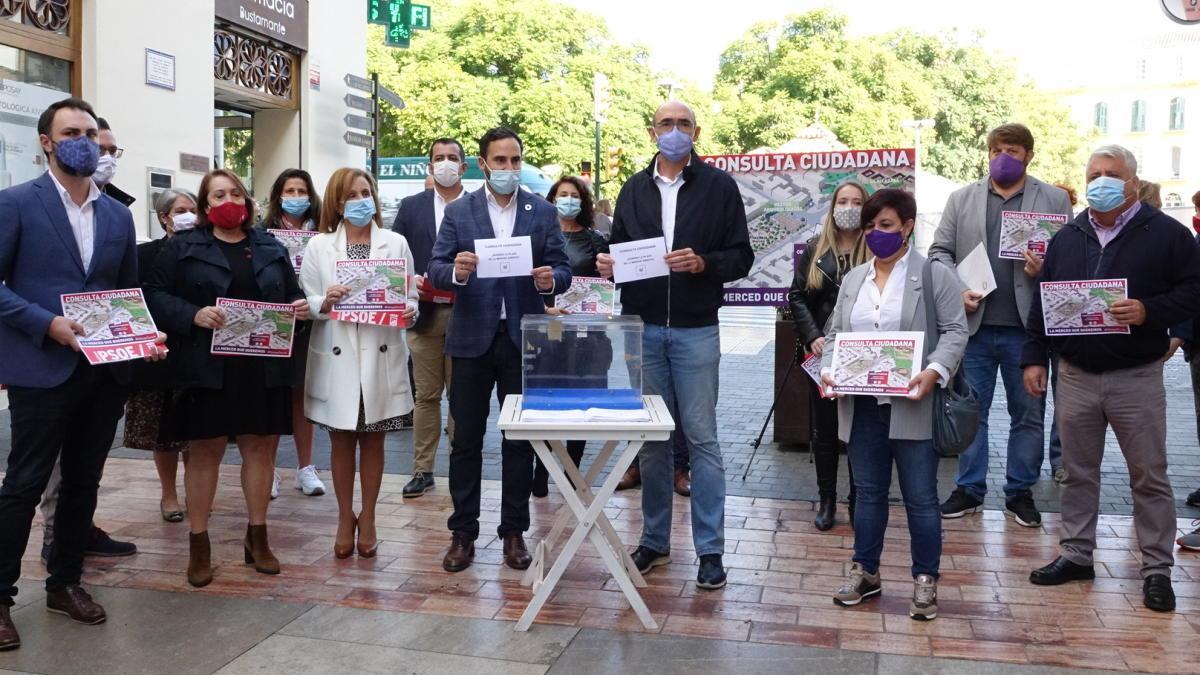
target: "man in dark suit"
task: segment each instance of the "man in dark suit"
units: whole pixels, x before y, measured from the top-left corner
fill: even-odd
[[[462,176],[466,170],[464,150],[460,142],[451,138],[439,138],[430,145],[428,170],[434,186],[402,200],[393,230],[406,238],[413,256],[414,264],[412,283],[419,285],[420,313],[415,326],[406,332],[411,355],[415,385],[414,432],[414,462],[412,479],[403,488],[404,498],[419,497],[434,486],[433,473],[435,458],[442,432],[441,411],[442,392],[449,386],[451,375],[451,359],[445,354],[446,330],[453,307],[454,294],[432,290],[426,277],[432,252],[447,206],[463,195]],[[454,428],[452,416],[447,424],[452,436]]]
[[[56,544],[48,563],[46,608],[87,625],[105,621],[105,612],[80,586],[83,556],[91,528],[100,477],[125,401],[127,372],[115,366],[90,366],[80,354],[76,336],[84,333],[83,326],[62,316],[61,294],[137,287],[136,237],[130,210],[101,193],[91,178],[99,158],[96,117],[89,103],[72,98],[52,104],[38,121],[39,141],[49,160],[50,170],[37,179],[0,192],[0,354],[0,381],[9,385],[12,445],[0,493],[0,650],[19,647],[19,636],[9,614],[36,507],[61,454],[62,486],[55,526]]]
[[[447,523],[454,536],[442,566],[453,573],[468,568],[474,555],[474,540],[478,537],[483,440],[489,412],[489,401],[494,385],[501,405],[506,396],[522,392],[521,316],[544,313],[543,297],[570,286],[571,272],[555,208],[543,199],[519,189],[523,145],[515,132],[502,127],[489,130],[480,140],[479,163],[488,185],[447,206],[427,274],[436,288],[456,291],[456,298],[447,333],[445,353],[453,358],[450,403],[456,426],[451,446],[449,483],[455,510]],[[515,569],[526,569],[532,561],[522,536],[529,526],[529,505],[533,468],[533,450],[527,442],[502,441],[503,478],[501,516],[498,533],[504,543],[505,563]],[[528,235],[534,268],[518,276],[484,279],[477,275],[476,239],[506,239]]]

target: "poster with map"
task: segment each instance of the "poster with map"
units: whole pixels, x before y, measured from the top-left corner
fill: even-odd
[[[90,364],[95,365],[140,359],[151,355],[151,349],[158,337],[158,331],[148,309],[141,288],[108,291],[68,294],[61,295],[63,316],[82,325],[87,333],[77,338],[81,349]],[[159,348],[166,351],[165,344]]]
[[[1090,335],[1103,334],[1130,334],[1130,327],[1117,322],[1111,313],[1111,304],[1127,298],[1127,279],[1105,279],[1098,280],[1051,282],[1041,282],[1040,289],[1044,321],[1044,332],[1046,336]]]
[[[556,297],[555,306],[570,313],[583,314],[597,314],[612,315],[614,306],[615,284],[611,281],[597,277],[573,277],[570,288]]]
[[[224,327],[213,331],[210,353],[215,355],[238,356],[256,356],[286,358],[291,356],[295,325],[295,309],[293,305],[222,298],[218,298],[216,306],[224,311],[226,318]]]
[[[728,173],[738,185],[744,206],[755,260],[747,277],[726,285],[724,305],[785,306],[798,255],[806,241],[818,233],[822,219],[828,210],[835,190],[846,181],[860,182],[870,194],[881,187],[915,190],[915,149],[908,148],[795,153],[779,153],[703,156],[701,160]]]
[[[294,269],[298,274],[301,268],[304,250],[309,240],[317,236],[318,232],[312,231],[277,229],[268,229],[267,231],[283,244],[287,250]]]
[[[1023,253],[1027,250],[1040,258],[1044,258],[1050,240],[1067,222],[1067,216],[1060,214],[1047,214],[1013,211],[1002,211],[1001,216],[1000,238],[998,254],[998,258],[1024,261]]]
[[[833,349],[832,377],[835,384],[832,388],[833,393],[844,394],[861,394],[891,396],[903,396],[908,394],[910,381],[921,369],[924,333],[919,331],[895,331],[891,332],[848,332],[836,334]]]
[[[407,264],[405,259],[369,259],[365,260],[342,260],[335,263],[335,283],[351,288],[350,294],[334,305],[329,316],[335,320],[392,327],[403,327],[403,315],[407,305]]]

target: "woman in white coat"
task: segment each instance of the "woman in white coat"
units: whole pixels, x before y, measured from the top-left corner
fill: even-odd
[[[400,417],[412,411],[415,404],[409,382],[404,326],[412,325],[419,309],[416,287],[408,282],[406,308],[401,326],[392,327],[330,319],[332,306],[350,294],[351,289],[336,282],[336,261],[370,259],[404,259],[409,273],[414,263],[406,238],[382,227],[375,180],[363,170],[344,168],[333,173],[326,188],[319,224],[320,234],[308,242],[300,277],[315,322],[309,347],[305,391],[305,416],[329,432],[332,446],[331,468],[340,517],[334,547],[336,558],[348,558],[356,547],[361,557],[374,557],[378,548],[375,513],[383,475],[385,433],[400,429]],[[361,474],[362,506],[357,517],[353,510],[355,469]],[[356,462],[356,448],[361,450],[361,462]]]

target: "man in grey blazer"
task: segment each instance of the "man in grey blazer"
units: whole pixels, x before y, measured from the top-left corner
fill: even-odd
[[[1016,123],[1000,125],[987,136],[990,175],[951,194],[929,251],[930,257],[955,266],[981,245],[985,248],[996,282],[995,290],[986,296],[962,286],[962,295],[971,335],[963,361],[967,380],[981,399],[981,424],[974,443],[960,456],[955,490],[942,505],[943,518],[957,518],[980,510],[987,491],[988,445],[988,416],[999,370],[1006,392],[1010,420],[1005,491],[1006,510],[1021,526],[1038,527],[1042,521],[1030,491],[1037,480],[1043,459],[1044,400],[1030,396],[1023,388],[1020,360],[1025,324],[1037,287],[1036,278],[1041,268],[1041,259],[1027,250],[1024,261],[998,258],[1002,212],[1011,211],[1064,215],[1069,219],[1072,214],[1067,192],[1026,174],[1026,168],[1034,156],[1034,139],[1028,128]]]

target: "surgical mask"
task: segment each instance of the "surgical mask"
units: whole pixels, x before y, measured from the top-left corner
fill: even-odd
[[[692,136],[681,131],[677,128],[673,128],[670,132],[657,136],[657,146],[664,157],[673,162],[681,161],[691,154],[694,142]]]
[[[231,201],[227,201],[210,208],[207,215],[209,221],[215,226],[222,229],[231,230],[240,227],[248,215],[247,207],[243,204]]]
[[[82,177],[91,177],[96,171],[99,160],[99,144],[83,135],[77,137],[63,140],[54,143],[54,153],[57,164],[67,175]]]
[[[346,220],[356,227],[364,227],[371,223],[376,213],[375,201],[371,198],[363,198],[347,201],[343,209],[343,214]]]
[[[581,211],[581,199],[574,197],[558,197],[555,202],[555,206],[559,216],[565,219],[572,219],[578,216]]]
[[[846,231],[851,231],[861,227],[861,206],[849,206],[847,207],[835,207],[833,210],[833,220],[836,227],[841,230]]]
[[[308,197],[293,197],[281,199],[281,207],[285,212],[294,217],[299,217],[306,213],[310,209],[311,201]]]
[[[117,158],[108,153],[99,157],[97,167],[92,176],[93,181],[100,187],[108,185],[112,180],[117,170]]]
[[[902,232],[884,232],[878,229],[871,229],[866,233],[865,238],[867,246],[876,258],[885,259],[889,258],[902,248],[904,244],[904,238]]]
[[[1092,210],[1101,213],[1112,211],[1122,205],[1126,199],[1124,188],[1126,181],[1110,176],[1100,176],[1088,183],[1086,195],[1088,203]]]
[[[995,183],[1002,186],[1013,185],[1024,176],[1026,168],[1023,162],[1006,153],[1002,152],[989,162],[990,176]]]
[[[172,216],[172,223],[174,232],[177,233],[195,228],[197,220],[196,214],[191,212],[183,212]]]
[[[444,188],[448,188],[452,187],[460,182],[461,178],[459,173],[460,163],[452,160],[444,160],[433,164],[433,176],[436,183]]]
[[[516,191],[521,181],[521,174],[520,170],[490,170],[487,177],[488,183],[494,192],[503,195],[511,195]]]

